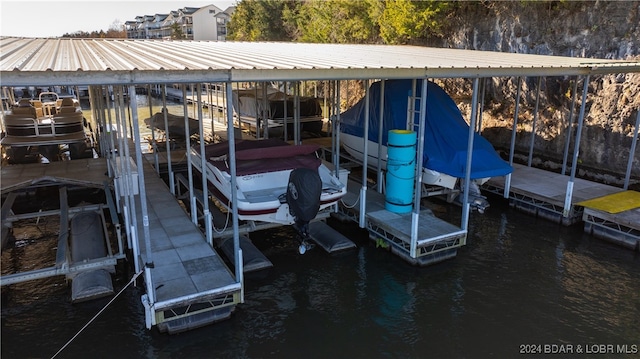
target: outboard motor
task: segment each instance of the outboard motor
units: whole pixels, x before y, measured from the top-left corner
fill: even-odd
[[[299,168],[291,171],[287,188],[286,200],[289,205],[289,209],[290,213],[295,219],[294,227],[297,231],[301,243],[299,249],[300,254],[304,254],[307,249],[311,249],[314,246],[308,242],[309,236],[309,222],[316,217],[320,207],[320,199],[322,188],[322,183],[318,172],[307,168]]]
[[[472,210],[476,209],[479,213],[483,214],[490,205],[486,196],[482,195],[479,187],[477,183],[472,180],[469,187],[469,196],[468,201]],[[461,188],[460,193],[457,198],[458,202],[462,205],[463,199],[463,194],[464,186],[462,185],[459,187]]]

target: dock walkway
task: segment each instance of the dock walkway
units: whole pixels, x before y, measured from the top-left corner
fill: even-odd
[[[566,225],[571,225],[581,221],[583,210],[581,206],[576,205],[576,203],[623,191],[620,188],[582,179],[575,177],[570,208],[564,209],[569,176],[519,164],[513,164],[514,170],[512,174],[508,197],[512,206],[524,212]],[[493,177],[482,187],[488,191],[503,196],[507,177]]]
[[[145,163],[144,174],[148,206],[148,213],[152,258],[154,266],[151,270],[151,284],[146,287],[154,290],[155,303],[144,302],[147,314],[153,316],[152,324],[157,324],[160,330],[176,333],[214,322],[229,317],[234,306],[240,302],[241,283],[237,282],[221,258],[207,242],[201,230],[191,222],[187,213],[178,203],[165,184],[149,163]],[[144,237],[142,217],[138,198],[137,211],[137,238],[143,262],[147,260]]]

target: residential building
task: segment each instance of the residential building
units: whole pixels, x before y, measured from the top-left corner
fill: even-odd
[[[143,15],[137,16],[134,20],[125,22],[125,27],[127,34],[127,38],[140,39],[173,39],[177,33],[181,33],[184,39],[193,40],[226,41],[227,27],[233,13],[236,7],[229,7],[224,11],[212,4],[200,8],[194,7],[186,7],[171,11],[167,14]]]

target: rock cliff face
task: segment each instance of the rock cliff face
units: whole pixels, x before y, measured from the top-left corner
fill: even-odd
[[[584,2],[562,1],[546,2],[515,1],[511,2],[463,2],[457,8],[442,37],[430,45],[447,47],[547,55],[617,59],[640,59],[640,1],[588,1]],[[640,108],[640,73],[596,75],[590,77],[578,167],[580,175],[593,177],[604,182],[619,183],[626,171],[637,115]],[[566,142],[570,114],[573,122],[573,140],[581,102],[583,78],[578,79],[576,106],[571,110],[575,78],[548,77],[542,79],[538,88],[538,78],[524,78],[521,83],[522,93],[518,117],[516,150],[525,161],[531,139],[536,96],[539,87],[540,97],[534,142],[535,163],[555,168],[561,163]],[[483,133],[497,148],[508,151],[514,117],[516,92],[518,80],[513,78],[493,78],[486,82],[483,117]],[[469,115],[471,107],[469,103],[471,92],[470,80],[446,80],[447,91],[455,97],[461,109]],[[632,177],[640,183],[640,143],[632,167]],[[571,159],[574,144],[571,139],[569,159]]]

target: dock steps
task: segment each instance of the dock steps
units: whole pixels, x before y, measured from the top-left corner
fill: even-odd
[[[251,241],[247,236],[243,235],[239,237],[239,242],[243,257],[243,272],[246,273],[260,270],[273,267],[272,263]],[[235,264],[234,255],[234,244],[233,237],[230,237],[223,240],[220,247],[231,263]]]
[[[316,221],[309,224],[309,233],[312,240],[326,251],[332,253],[354,248],[356,248],[356,244],[336,230],[331,227],[323,221]]]

